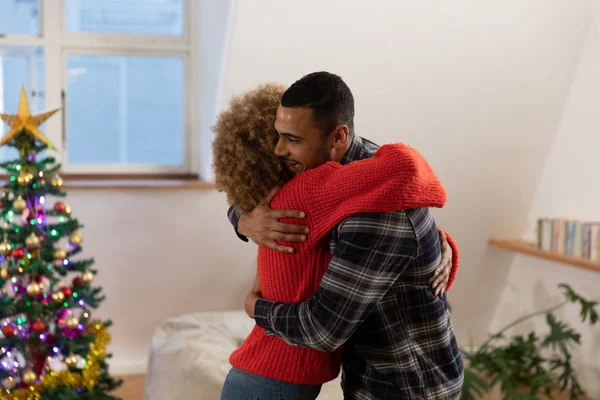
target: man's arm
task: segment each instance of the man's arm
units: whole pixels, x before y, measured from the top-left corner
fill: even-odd
[[[332,252],[332,259],[318,289],[309,301],[298,303],[278,303],[256,298],[253,312],[257,324],[290,344],[330,352],[341,346],[356,330],[396,281],[405,268],[416,256],[417,242],[413,227],[401,211],[391,213],[379,213],[359,214],[349,217],[338,226],[338,244]]]

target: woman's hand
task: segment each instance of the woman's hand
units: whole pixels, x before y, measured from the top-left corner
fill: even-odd
[[[441,254],[442,252],[440,263],[434,272],[434,280],[432,284],[435,295],[439,296],[443,295],[447,287],[452,267],[452,258],[453,254],[451,246],[449,245],[445,234],[439,229],[440,244],[441,246]]]

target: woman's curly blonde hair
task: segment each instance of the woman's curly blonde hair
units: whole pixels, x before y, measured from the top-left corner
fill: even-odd
[[[215,135],[213,145],[213,168],[217,190],[225,192],[229,203],[244,212],[251,211],[277,185],[290,177],[273,152],[279,136],[274,129],[275,115],[286,87],[276,84],[265,84],[232,100],[229,108],[221,113],[212,129]]]

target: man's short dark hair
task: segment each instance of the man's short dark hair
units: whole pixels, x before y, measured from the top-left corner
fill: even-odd
[[[340,76],[326,72],[314,72],[303,77],[290,86],[283,95],[281,99],[281,106],[290,108],[303,107],[312,109],[315,121],[321,128],[325,135],[331,133],[339,124],[347,124],[351,138],[354,133],[354,99],[352,93],[349,88]]]

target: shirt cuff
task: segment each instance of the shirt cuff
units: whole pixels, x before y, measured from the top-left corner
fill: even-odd
[[[237,225],[235,228],[235,232],[239,239],[240,239],[245,242],[248,242],[249,241],[247,237],[239,233],[237,229]]]
[[[269,321],[269,316],[271,311],[275,305],[275,303],[261,298],[257,300],[255,304],[254,315],[255,321],[258,326],[264,329],[268,332],[272,331]]]

